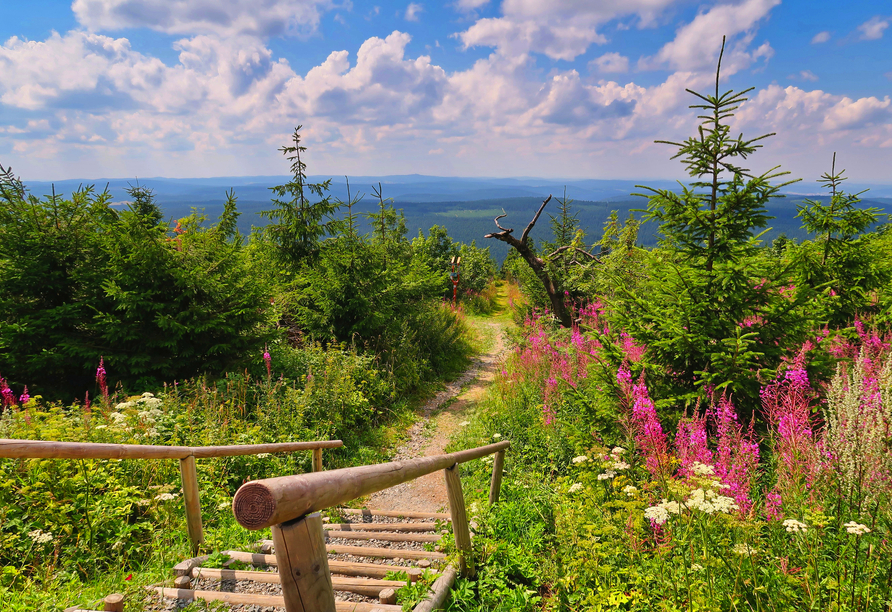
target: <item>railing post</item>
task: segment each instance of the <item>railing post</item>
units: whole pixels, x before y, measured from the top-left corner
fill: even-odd
[[[194,456],[188,456],[180,459],[180,469],[188,532],[192,547],[193,554],[197,554],[203,543],[203,531],[200,498],[197,477],[196,465]]]
[[[322,456],[322,448],[313,449],[312,472],[319,472],[323,471]]]
[[[505,451],[500,451],[495,454],[489,499],[490,505],[494,504],[499,500],[500,488],[503,472]]]
[[[321,514],[314,513],[294,520],[272,526],[272,535],[285,604],[286,612],[336,612],[336,605],[329,567]]]
[[[445,479],[450,510],[451,519],[456,546],[459,551],[460,572],[463,577],[472,577],[475,573],[472,557],[472,548],[464,498],[461,484],[458,463],[444,470]]]

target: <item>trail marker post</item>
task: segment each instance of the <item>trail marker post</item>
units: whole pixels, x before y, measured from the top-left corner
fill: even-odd
[[[457,289],[460,279],[459,267],[461,260],[461,256],[454,256],[451,260],[451,271],[450,276],[453,286],[453,306],[455,309],[457,296]]]

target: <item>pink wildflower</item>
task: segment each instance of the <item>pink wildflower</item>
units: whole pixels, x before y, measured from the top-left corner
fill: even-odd
[[[104,367],[104,357],[101,357],[99,366],[96,372],[96,381],[98,384],[103,397],[107,403],[109,394],[108,392],[107,379],[107,375],[106,371]]]
[[[728,398],[724,396],[712,407],[718,436],[718,447],[715,466],[716,474],[723,483],[728,486],[728,495],[734,498],[742,514],[747,514],[752,507],[750,492],[757,475],[759,460],[759,448],[755,441],[752,421],[746,430],[739,422],[734,406]]]

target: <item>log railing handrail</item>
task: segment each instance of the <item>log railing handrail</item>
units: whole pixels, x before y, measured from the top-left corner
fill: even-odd
[[[187,446],[163,446],[123,444],[5,439],[0,439],[0,458],[112,459],[183,459],[187,457],[206,458],[251,455],[263,453],[293,452],[297,451],[338,448],[343,446],[342,440],[314,441],[244,445],[191,447]]]
[[[243,527],[254,530],[280,524],[417,478],[425,475],[492,454],[505,451],[510,445],[508,441],[453,453],[402,461],[251,481],[241,486],[233,499],[233,511],[237,520]]]
[[[189,447],[185,446],[162,446],[8,439],[0,439],[0,458],[31,459],[179,459],[180,470],[188,533],[194,554],[198,552],[204,540],[200,498],[195,459],[206,458],[251,455],[309,450],[313,451],[312,468],[316,471],[322,471],[322,449],[338,448],[344,446],[341,440],[292,442],[245,445]]]

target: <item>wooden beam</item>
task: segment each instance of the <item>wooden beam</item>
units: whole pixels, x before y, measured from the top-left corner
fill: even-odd
[[[200,579],[250,581],[268,584],[281,584],[281,576],[276,572],[234,570],[211,568],[195,568],[192,575],[196,579]],[[332,584],[334,590],[351,592],[370,597],[377,597],[382,588],[398,588],[406,586],[407,582],[398,580],[388,580],[353,577],[349,578],[332,576]]]
[[[328,530],[343,531],[384,531],[407,532],[417,532],[436,531],[436,523],[359,523],[329,523],[324,525],[324,529]]]
[[[220,601],[231,604],[252,605],[285,608],[285,600],[283,596],[265,595],[255,594],[166,588],[162,587],[153,587],[162,597],[188,601],[193,600]],[[340,601],[336,601],[336,612],[372,612],[376,610],[382,610],[382,612],[402,612],[402,606]]]
[[[312,467],[312,472],[319,472],[323,471],[322,454],[322,448],[318,448],[313,450]]]
[[[208,559],[208,555],[203,555],[201,556],[195,557],[179,562],[173,567],[173,571],[176,576],[190,575],[193,568],[201,565]]]
[[[335,545],[327,545],[328,552],[336,554],[346,554],[355,556],[368,557],[410,559],[445,559],[446,555],[442,553],[434,552],[398,549],[394,548],[362,547]]]
[[[358,514],[367,517],[377,516],[393,518],[433,519],[444,520],[451,520],[449,514],[445,513],[428,512],[381,510],[363,508],[363,509],[340,508],[335,511],[346,514]]]
[[[103,599],[103,612],[124,612],[124,595],[115,593],[107,596]]]
[[[200,498],[197,476],[195,458],[190,456],[180,459],[180,470],[188,533],[190,540],[193,554],[197,554],[200,550],[204,540]]]
[[[191,456],[198,458],[251,455],[262,453],[292,452],[306,450],[343,447],[343,442],[338,440],[221,446],[198,447],[138,445],[30,440],[0,439],[0,458],[47,458],[70,459],[180,459]]]
[[[340,574],[348,576],[365,576],[377,578],[384,578],[388,573],[405,571],[409,576],[410,582],[416,582],[422,572],[420,568],[383,564],[363,563],[339,561],[330,559],[328,563],[331,574]],[[265,565],[276,566],[277,562],[274,555],[235,551],[226,551],[222,553],[234,560],[255,565]],[[428,569],[428,570],[437,574],[437,570]]]
[[[494,504],[499,500],[500,490],[504,467],[504,451],[499,451],[494,457],[493,469],[489,499],[490,505]]]
[[[273,542],[275,547],[286,612],[337,612],[322,527],[322,517],[318,512],[310,515],[272,527]]]
[[[429,593],[426,598],[416,605],[412,612],[433,612],[443,608],[456,577],[457,573],[455,566],[450,566],[444,572],[433,584]]]
[[[505,441],[498,443],[454,453],[383,464],[371,465],[254,481],[242,485],[233,499],[233,511],[238,522],[245,528],[255,530],[278,524],[370,494],[464,462],[483,457],[508,448],[510,443]]]
[[[460,570],[463,577],[469,577],[474,575],[471,540],[467,518],[464,498],[460,479],[458,463],[443,471],[445,479],[453,530],[456,546],[459,552]]]
[[[331,538],[337,538],[361,540],[373,540],[395,542],[412,542],[435,543],[441,539],[441,535],[437,534],[413,533],[391,533],[375,532],[353,531],[326,531],[327,536]]]

